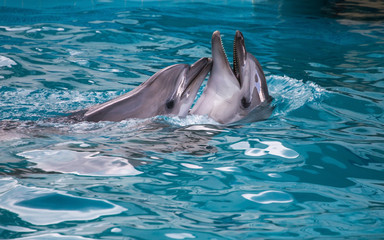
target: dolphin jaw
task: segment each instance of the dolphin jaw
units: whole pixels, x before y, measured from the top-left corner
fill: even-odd
[[[233,51],[233,71],[235,76],[238,80],[240,79],[240,75],[239,74],[240,70],[238,65],[238,61],[237,50],[236,43],[234,40]]]
[[[184,88],[182,93],[180,94],[181,98],[187,98],[191,95],[196,95],[200,86],[208,74],[212,67],[212,59],[208,58],[202,58],[198,60],[198,61],[191,65],[185,77],[184,84],[183,83]]]
[[[222,40],[219,31],[215,31],[212,36],[212,55],[214,68],[220,69],[220,71],[227,70],[227,74],[233,76],[237,81],[239,87],[242,88],[242,78],[240,72],[241,72],[240,68],[245,66],[246,58],[246,53],[244,39],[242,33],[239,31],[236,32],[235,38],[233,44],[233,67],[230,66]]]
[[[247,54],[245,48],[244,38],[241,32],[237,30],[233,44],[233,71],[235,76],[239,82],[241,87],[243,82],[241,74],[241,69],[239,68],[243,68],[245,65],[247,57]]]
[[[213,67],[215,68],[217,67],[221,69],[230,69],[232,72],[232,70],[228,61],[228,60],[225,49],[224,49],[221,37],[219,31],[215,31],[212,36],[212,51]]]

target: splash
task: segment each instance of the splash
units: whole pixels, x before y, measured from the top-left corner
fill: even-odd
[[[219,125],[219,123],[218,123],[212,119],[206,116],[200,115],[188,115],[184,118],[175,116],[173,117],[162,117],[165,121],[172,125],[182,127],[194,125],[203,125],[200,127],[203,128],[207,128],[203,130],[208,130],[208,128],[207,126],[202,126],[205,125]],[[209,127],[209,130],[213,130],[214,129],[210,129]]]
[[[270,94],[274,97],[275,101],[276,108],[273,115],[284,115],[303,106],[308,103],[321,101],[325,95],[327,91],[323,88],[312,82],[306,82],[285,76],[279,76],[273,75],[269,76],[267,80]]]

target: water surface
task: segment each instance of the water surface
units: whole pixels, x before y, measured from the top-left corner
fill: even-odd
[[[0,239],[266,239],[293,238],[378,239],[384,237],[384,61],[384,6],[378,1],[345,2],[335,1],[234,1],[83,1],[3,1],[0,6]],[[160,116],[152,119],[130,120],[117,123],[110,122],[66,124],[43,120],[106,101],[133,89],[157,71],[172,64],[193,62],[202,57],[210,57],[210,38],[214,30],[220,30],[229,59],[232,59],[232,43],[236,29],[243,32],[247,49],[259,60],[265,72],[275,108],[270,118],[264,121],[224,126],[200,115],[183,118]]]

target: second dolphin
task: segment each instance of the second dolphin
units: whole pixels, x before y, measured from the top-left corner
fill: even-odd
[[[244,38],[241,32],[237,31],[235,36],[233,54],[233,71],[230,66],[222,44],[220,33],[221,32],[217,31],[212,34],[212,56],[213,64],[209,79],[202,95],[191,110],[191,114],[200,115],[206,115],[218,122],[224,124],[235,122],[241,120],[249,115],[253,116],[254,120],[260,120],[269,117],[272,110],[263,108],[264,105],[268,105],[272,98],[270,97],[264,73],[259,62],[251,53],[247,52],[245,47]]]

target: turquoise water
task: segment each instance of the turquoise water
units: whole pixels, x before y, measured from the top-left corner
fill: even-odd
[[[0,199],[0,239],[309,239],[377,239],[384,238],[384,18],[384,5],[379,1],[346,2],[342,1],[225,1],[136,1],[4,1],[0,2]],[[232,42],[236,30],[243,31],[247,50],[257,57],[265,72],[275,108],[270,118],[265,121],[226,126],[220,125],[205,117],[189,116],[184,119],[160,116],[150,119],[111,122],[70,124],[43,121],[48,118],[97,104],[130,91],[160,69],[175,63],[192,63],[202,57],[210,57],[210,38],[214,30],[220,30],[229,59],[232,59]]]

